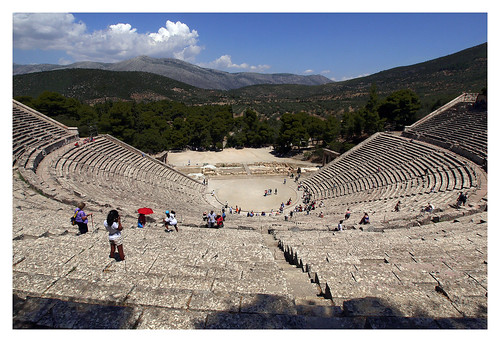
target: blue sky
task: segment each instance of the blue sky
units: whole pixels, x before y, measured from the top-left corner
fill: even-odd
[[[178,58],[197,65],[232,72],[247,72],[313,74],[320,74],[337,81],[363,76],[396,67],[418,63],[450,54],[482,43],[487,42],[487,13],[335,13],[329,10],[324,12],[308,13],[267,13],[246,11],[242,13],[170,13],[151,12],[103,13],[82,11],[26,14],[30,11],[13,11],[13,62],[20,64],[46,63],[65,64],[83,60],[114,62],[144,55],[160,58]]]

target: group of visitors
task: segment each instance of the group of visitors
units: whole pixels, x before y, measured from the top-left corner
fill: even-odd
[[[229,207],[229,213],[231,214],[235,213],[233,214],[240,214],[241,212],[241,208],[240,208],[236,205],[235,209],[234,210],[232,206]]]
[[[207,222],[207,227],[210,228],[220,228],[224,227],[224,221],[226,216],[224,210],[222,210],[222,214],[215,214],[213,210],[211,210],[210,213],[204,212],[203,215],[202,219]]]
[[[273,191],[272,193],[272,189],[266,189],[264,193],[264,197],[269,196],[267,195],[272,195]],[[276,187],[274,192],[276,196],[278,191]]]
[[[106,220],[104,220],[104,226],[108,232],[108,238],[110,245],[110,258],[115,258],[115,252],[117,248],[120,260],[125,260],[125,256],[123,250],[121,234],[123,227],[121,223],[120,216],[117,210],[111,210],[108,214]],[[79,235],[86,234],[88,231],[88,218],[94,215],[91,213],[85,213],[84,209],[86,205],[84,202],[80,202],[74,210],[74,213],[71,219],[71,223],[78,225],[79,232],[76,234]]]
[[[84,144],[92,142],[94,142],[94,138],[92,136],[90,137],[85,138],[82,142]],[[79,147],[80,146],[80,142],[78,141],[76,141],[74,145],[75,147]]]
[[[339,220],[339,221],[335,230],[338,231],[343,231],[344,229],[344,221],[346,221],[350,218],[351,214],[351,210],[348,207],[344,215],[344,219]],[[367,212],[364,212],[364,214],[359,223],[363,225],[370,224],[370,218]]]
[[[108,238],[110,245],[110,258],[116,258],[115,253],[117,249],[119,260],[125,260],[125,256],[123,250],[123,245],[121,232],[123,229],[120,216],[117,210],[110,210],[103,224],[108,233]],[[72,224],[77,225],[79,231],[76,235],[80,235],[88,233],[88,219],[93,217],[93,213],[85,213],[84,209],[86,205],[84,202],[80,202],[74,210],[73,216],[71,218]],[[164,215],[166,215],[163,221],[166,228],[165,232],[170,232],[174,231],[168,227],[173,226],[177,232],[179,232],[177,220],[175,216],[175,211],[166,210]],[[146,224],[146,219],[145,215],[141,213],[138,218],[138,228],[144,228]]]
[[[306,212],[306,215],[309,215],[311,210],[315,210],[317,206],[316,205],[316,201],[313,201],[309,203],[304,205],[300,204],[295,206],[293,210],[293,212]]]

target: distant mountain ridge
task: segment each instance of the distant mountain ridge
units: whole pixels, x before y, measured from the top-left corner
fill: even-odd
[[[480,92],[487,87],[487,42],[440,58],[408,66],[397,67],[367,76],[340,82],[332,82],[320,85],[276,84],[260,84],[229,90],[205,89],[196,87],[168,77],[149,72],[135,71],[113,71],[83,68],[33,72],[13,76],[13,97],[25,96],[36,97],[45,91],[53,91],[89,104],[110,100],[115,101],[147,101],[168,100],[181,102],[188,105],[205,104],[227,104],[232,106],[233,112],[239,115],[249,108],[266,117],[278,116],[287,112],[296,113],[301,111],[325,117],[330,114],[338,116],[347,111],[355,110],[365,105],[372,85],[376,84],[379,100],[400,89],[411,89],[419,96],[422,106],[419,114],[430,113],[436,105],[446,103],[464,92]],[[188,63],[177,61],[180,66],[185,66],[192,70]],[[87,64],[88,67],[98,67],[103,64]],[[130,60],[121,63],[134,63]],[[203,72],[207,69],[197,67]]]
[[[169,58],[154,58],[146,56],[141,56],[116,63],[84,62],[79,62],[67,65],[45,64],[24,65],[14,64],[13,69],[13,74],[18,75],[39,72],[69,69],[93,69],[111,71],[136,71],[147,72],[163,76],[200,88],[206,89],[229,90],[259,84],[288,84],[311,85],[320,85],[332,82],[332,80],[320,75],[298,75],[285,73],[273,74],[253,73],[249,72],[231,73],[218,70],[200,67],[181,60]]]

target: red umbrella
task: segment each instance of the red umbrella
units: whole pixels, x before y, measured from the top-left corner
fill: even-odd
[[[153,210],[150,208],[140,208],[139,210],[138,208],[138,213],[141,214],[147,215],[149,214],[153,214]]]

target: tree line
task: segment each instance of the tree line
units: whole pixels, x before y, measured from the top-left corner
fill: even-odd
[[[27,96],[19,96],[15,99],[68,126],[77,126],[82,137],[97,133],[109,134],[147,153],[188,148],[195,150],[220,150],[224,147],[254,147],[273,146],[278,153],[285,154],[293,150],[313,145],[319,148],[329,148],[342,153],[372,134],[384,130],[398,130],[416,121],[416,114],[421,105],[418,97],[415,92],[405,89],[394,92],[384,99],[378,100],[376,85],[372,85],[367,102],[363,107],[355,111],[344,112],[340,117],[331,116],[323,117],[303,112],[282,114],[280,118],[265,118],[249,108],[239,115],[234,114],[230,105],[197,105],[189,106],[179,102],[163,100],[152,102],[110,101],[89,105],[72,98],[67,98],[58,93],[45,91],[35,98]]]

